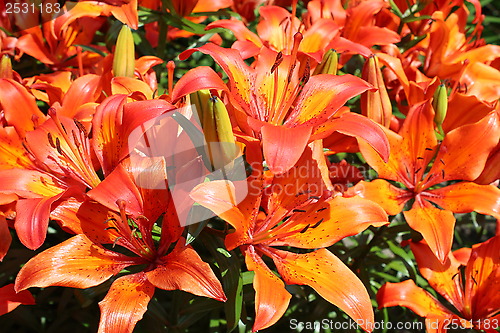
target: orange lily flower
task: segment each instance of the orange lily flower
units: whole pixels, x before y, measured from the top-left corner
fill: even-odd
[[[144,265],[142,271],[121,276],[114,280],[105,298],[100,302],[101,316],[98,332],[132,332],[135,325],[143,316],[156,288],[167,290],[181,290],[222,301],[226,300],[222,287],[208,264],[202,261],[198,254],[191,247],[185,245],[185,239],[180,236],[183,230],[179,225],[172,202],[167,190],[149,190],[138,187],[135,183],[133,175],[124,164],[120,164],[99,186],[87,193],[92,200],[84,203],[78,213],[84,234],[77,235],[60,244],[48,249],[31,259],[20,271],[16,279],[16,292],[32,287],[62,286],[74,288],[87,288],[99,285],[129,266]],[[153,224],[164,213],[159,243],[155,244],[153,237]],[[148,175],[156,180],[166,182],[166,168]],[[134,255],[126,255],[118,252],[122,246]],[[114,250],[107,250],[102,244],[113,244]],[[175,248],[170,251],[170,246],[176,242]]]
[[[356,44],[369,49],[375,45],[384,45],[393,44],[399,42],[401,38],[395,31],[399,23],[399,19],[389,11],[389,4],[381,0],[359,1],[361,2],[349,1],[347,10],[343,8],[343,3],[339,0],[313,0],[308,3],[308,14],[312,23],[323,18],[332,19],[342,27],[341,32],[341,37],[352,44]],[[387,26],[378,26],[382,20],[377,20],[383,13],[387,18]],[[370,51],[359,52],[365,56],[369,56]]]
[[[249,195],[240,204],[236,205],[234,199],[238,194],[238,184],[222,181],[215,181],[198,185],[190,194],[195,201],[211,210],[236,229],[226,236],[225,245],[230,250],[239,247],[244,255],[247,268],[255,273],[253,284],[255,291],[255,306],[256,316],[252,331],[264,329],[274,324],[286,312],[291,296],[286,290],[283,282],[289,284],[308,285],[314,289],[324,298],[339,307],[360,324],[365,330],[374,319],[367,290],[353,272],[333,254],[324,248],[346,237],[365,230],[369,226],[379,226],[387,224],[387,217],[382,209],[372,202],[358,197],[348,198],[330,196],[325,190],[320,172],[308,148],[304,153],[296,165],[284,174],[272,177],[265,182],[262,178],[262,159],[258,141],[249,141],[247,145],[247,156],[256,157],[251,164],[254,172],[249,179]],[[303,254],[276,248],[288,246],[314,251]],[[281,277],[280,279],[263,260],[264,256],[272,259]]]
[[[98,5],[83,1],[77,3],[68,11],[65,6],[61,10],[65,13],[55,18],[44,23],[42,28],[37,23],[22,31],[23,35],[19,37],[16,44],[16,48],[54,69],[77,68],[81,75],[88,71],[98,62],[103,58],[95,52],[85,51],[75,45],[90,45],[96,33],[104,22],[105,18],[99,18],[103,12],[103,8]],[[102,47],[97,46],[93,46],[98,49]]]
[[[448,327],[452,324],[458,327],[471,328],[493,333],[500,327],[500,282],[500,237],[496,236],[486,242],[474,245],[472,249],[465,248],[448,254],[444,262],[437,261],[428,246],[424,243],[410,243],[421,273],[427,280],[432,288],[447,300],[452,307],[444,305],[425,290],[416,286],[413,280],[409,280],[399,283],[387,283],[378,291],[377,300],[380,308],[394,306],[404,306],[409,308],[418,315],[426,318],[427,332],[446,332]]]
[[[398,134],[384,128],[390,142],[391,152],[387,163],[383,162],[375,151],[363,142],[359,143],[360,149],[368,164],[378,172],[379,179],[369,182],[362,181],[350,189],[350,193],[359,195],[377,202],[392,216],[401,212],[406,202],[415,198],[412,208],[403,214],[412,229],[420,232],[435,255],[440,261],[445,261],[451,249],[455,219],[452,213],[467,213],[473,211],[494,216],[500,219],[500,189],[490,185],[479,185],[472,183],[481,173],[490,152],[497,146],[500,135],[500,122],[497,114],[492,112],[478,122],[459,127],[447,133],[443,141],[439,144],[434,129],[434,112],[429,102],[423,102],[411,108],[406,119]],[[458,180],[464,181],[437,188],[432,188],[440,183]],[[386,180],[399,182],[404,188],[396,187]],[[432,205],[437,204],[442,210]],[[434,161],[429,170],[429,164]]]
[[[371,88],[365,81],[351,75],[338,76],[329,74],[310,75],[310,67],[297,59],[297,54],[302,35],[298,32],[294,38],[294,46],[292,55],[288,56],[263,47],[257,59],[252,67],[245,64],[238,51],[220,47],[214,44],[207,44],[201,47],[185,51],[179,56],[183,60],[196,51],[200,51],[213,57],[229,77],[229,89],[214,72],[201,67],[192,70],[178,82],[172,96],[174,101],[196,89],[215,89],[228,91],[235,118],[241,130],[246,134],[261,139],[266,162],[272,172],[276,174],[286,172],[298,161],[308,143],[323,138],[336,131],[366,140],[385,158],[388,152],[386,139],[373,121],[354,113],[346,112],[338,116],[337,112],[347,100]]]
[[[303,39],[299,46],[298,51],[309,55],[318,63],[320,63],[326,50],[333,48],[340,52],[338,45],[333,45],[331,42],[336,36],[340,28],[337,23],[329,19],[320,19],[315,21],[311,24],[303,24],[295,15],[295,10],[292,14],[284,8],[276,6],[265,6],[259,8],[260,16],[260,20],[257,26],[257,34],[250,31],[244,23],[237,19],[225,20],[219,20],[209,24],[206,28],[225,28],[231,30],[234,34],[238,41],[233,44],[232,48],[237,49],[241,54],[244,59],[258,55],[261,49],[264,45],[273,50],[288,55],[292,54],[294,45],[292,36],[297,32],[303,33]]]
[[[0,288],[0,316],[12,311],[20,305],[31,305],[35,304],[35,300],[29,291],[23,291],[17,294],[14,288],[14,284],[9,284]]]

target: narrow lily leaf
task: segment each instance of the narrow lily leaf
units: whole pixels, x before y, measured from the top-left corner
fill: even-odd
[[[161,263],[153,270],[146,272],[147,279],[156,287],[166,290],[182,290],[200,296],[210,297],[220,301],[226,301],[226,297],[220,283],[207,263],[203,262],[197,253],[191,247],[185,245],[185,240],[181,238],[178,242],[174,250],[166,256],[160,259]]]
[[[225,317],[227,321],[227,331],[228,333],[232,331],[236,328],[241,317],[243,302],[243,279],[241,269],[241,264],[239,260],[237,260],[236,253],[225,250],[223,243],[221,239],[211,234],[205,233],[200,236],[204,246],[209,250],[222,273],[222,282],[225,293],[229,299],[224,303]]]
[[[132,333],[136,324],[143,316],[147,309],[147,306],[154,294],[155,288],[147,279],[143,272],[134,274],[121,277],[114,281],[105,298],[99,304],[101,315],[98,331],[100,333],[114,332],[121,333]]]
[[[283,283],[267,266],[262,259],[255,252],[252,246],[245,251],[245,261],[248,269],[255,273],[253,282],[253,286],[255,291],[255,306],[256,316],[252,331],[255,332],[267,328],[277,322],[285,312],[288,307],[291,296],[285,288]]]
[[[60,286],[84,289],[95,286],[107,280],[112,276],[117,274],[126,267],[137,263],[137,260],[115,252],[107,250],[92,243],[88,238],[83,235],[77,235],[57,245],[42,252],[31,259],[22,267],[16,279],[15,286],[16,291],[20,291],[32,287],[37,287]]]
[[[29,291],[24,290],[18,293],[17,294],[14,288],[14,284],[9,284],[0,288],[0,316],[12,311],[22,304],[27,305],[35,305],[35,300]]]
[[[326,249],[321,249],[307,254],[298,254],[277,250],[275,251],[276,255],[273,259],[284,281],[289,284],[309,285],[314,289],[324,298],[344,311],[354,320],[358,322],[365,331],[369,331],[369,327],[373,327],[374,315],[369,295],[360,279],[338,258]]]
[[[448,310],[437,300],[433,296],[423,289],[416,286],[413,280],[407,280],[399,283],[385,283],[380,289],[377,294],[377,301],[379,308],[395,306],[403,306],[409,308],[421,317],[427,317],[431,315],[437,317],[447,317],[453,313]]]

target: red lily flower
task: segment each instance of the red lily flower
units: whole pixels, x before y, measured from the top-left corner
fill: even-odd
[[[201,89],[214,89],[228,91],[235,118],[241,130],[246,134],[261,139],[265,160],[271,171],[276,174],[283,173],[290,169],[299,159],[308,143],[323,138],[335,131],[367,140],[385,158],[388,152],[385,139],[379,128],[373,122],[362,116],[349,112],[336,117],[338,111],[347,100],[371,88],[365,81],[350,75],[339,76],[327,74],[311,75],[307,64],[297,61],[297,54],[302,34],[297,33],[294,38],[294,50],[290,56],[275,52],[264,47],[252,67],[245,64],[238,51],[220,47],[214,44],[207,44],[201,47],[185,51],[179,57],[184,59],[197,50],[213,57],[229,77],[229,89],[214,72],[201,67],[192,70],[178,82],[172,96],[174,101],[183,95]]]
[[[451,323],[467,328],[472,328],[492,333],[500,326],[500,282],[500,237],[496,236],[486,242],[474,245],[472,249],[462,249],[448,254],[444,262],[437,261],[428,246],[424,243],[410,243],[412,251],[415,255],[421,274],[426,278],[432,288],[445,298],[453,307],[447,307],[422,288],[416,286],[412,279],[399,283],[387,283],[378,291],[377,300],[380,308],[398,305],[408,307],[418,315],[426,318],[427,332],[446,332]]]
[[[156,288],[167,290],[182,290],[198,295],[213,298],[222,301],[226,300],[222,287],[208,264],[202,261],[196,252],[180,237],[183,229],[179,225],[172,202],[167,190],[149,190],[137,187],[132,173],[121,163],[98,187],[88,192],[88,196],[95,201],[86,201],[78,212],[84,234],[77,235],[62,243],[40,253],[23,266],[16,279],[16,292],[32,287],[62,286],[76,288],[87,288],[101,284],[127,267],[134,265],[145,265],[144,269],[136,273],[121,276],[114,281],[105,298],[100,302],[101,316],[98,332],[132,332],[137,321],[141,319]],[[158,244],[154,243],[152,231],[154,223],[166,211],[161,227],[161,236]],[[135,255],[126,255],[116,251],[107,249],[101,244],[111,244],[128,249]],[[166,182],[166,169],[149,175],[156,180]],[[175,248],[169,253],[170,245],[176,242]]]
[[[438,143],[434,129],[434,113],[430,103],[426,102],[412,107],[399,133],[384,129],[390,142],[391,152],[387,163],[383,162],[375,151],[369,146],[360,141],[360,149],[367,162],[378,172],[379,179],[369,182],[361,182],[350,189],[350,193],[359,195],[377,202],[391,215],[395,215],[402,211],[406,202],[415,198],[412,208],[403,214],[411,228],[420,232],[436,256],[440,261],[445,261],[451,248],[455,219],[452,213],[464,213],[474,211],[500,218],[500,190],[494,186],[480,185],[471,182],[481,174],[489,154],[498,143],[500,135],[498,116],[494,111],[478,122],[460,127],[448,132],[442,142]],[[446,181],[464,180],[460,182],[433,189],[437,185]],[[387,180],[397,181],[403,185],[404,189],[392,185]],[[428,171],[428,164],[434,159],[432,167]],[[434,203],[443,209],[433,207]]]
[[[376,226],[387,224],[387,217],[381,208],[370,201],[358,197],[348,198],[326,196],[320,172],[317,165],[311,156],[311,152],[307,149],[294,167],[284,174],[272,177],[267,183],[262,181],[261,157],[250,163],[254,168],[249,184],[250,194],[237,206],[234,199],[238,194],[233,183],[221,181],[217,181],[201,184],[191,192],[191,197],[197,202],[210,209],[235,228],[234,232],[227,235],[225,242],[229,250],[239,247],[245,256],[245,261],[248,269],[255,272],[254,280],[256,317],[253,327],[253,331],[264,329],[274,324],[286,312],[291,296],[285,289],[283,281],[288,284],[309,285],[328,301],[338,306],[359,323],[365,330],[374,319],[368,295],[363,285],[353,272],[334,255],[325,248],[345,237],[356,234],[371,225]],[[257,158],[260,153],[257,141],[247,143],[247,156],[254,154]],[[313,250],[302,255],[275,247],[289,246]],[[272,259],[281,277],[276,276],[262,259],[265,256]]]

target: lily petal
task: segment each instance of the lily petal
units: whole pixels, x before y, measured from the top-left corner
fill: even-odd
[[[209,43],[201,47],[187,50],[178,55],[180,60],[186,60],[193,52],[198,51],[210,55],[224,71],[229,76],[231,91],[234,91],[236,101],[240,106],[242,110],[248,110],[252,99],[251,91],[252,81],[255,76],[251,68],[247,65],[245,63],[237,50],[223,48],[211,43]]]
[[[34,96],[28,93],[27,89],[18,83],[10,79],[0,79],[0,103],[3,109],[5,118],[10,125],[14,126],[21,137],[24,137],[25,132],[34,130],[35,126],[33,119],[37,119],[41,124],[46,117],[38,108]]]
[[[209,67],[204,66],[200,66],[190,70],[185,74],[182,77],[175,85],[174,89],[173,89],[171,98],[173,103],[175,103],[182,97],[190,94],[197,91],[205,89],[214,89],[222,91],[227,91],[228,89],[226,85],[213,69]]]
[[[253,284],[255,292],[255,306],[256,316],[252,331],[255,332],[267,328],[277,322],[285,312],[288,307],[291,295],[285,288],[284,283],[269,269],[260,256],[256,254],[254,249],[251,245],[245,252],[245,260],[248,270],[255,272]]]
[[[427,280],[434,290],[435,290],[451,303],[458,311],[462,311],[463,307],[463,300],[462,283],[459,272],[460,262],[456,260],[451,252],[443,262],[437,259],[428,245],[422,242],[411,242],[410,245],[412,251],[415,256],[420,272]]]
[[[6,220],[4,216],[0,216],[0,262],[3,260],[8,251],[9,250],[12,239],[8,225]],[[2,312],[0,309],[0,316]]]
[[[319,205],[310,205],[311,209],[306,207],[306,212],[298,213],[292,218],[301,222],[294,225],[294,230],[300,231],[289,236],[281,237],[276,241],[271,242],[273,246],[293,246],[301,248],[313,249],[327,247],[332,245],[343,238],[357,234],[370,226],[375,226],[377,227],[388,224],[387,215],[381,207],[372,201],[358,197],[345,198],[343,197],[335,197]]]
[[[401,212],[406,202],[411,199],[412,193],[394,186],[388,182],[382,179],[376,179],[370,182],[361,181],[353,187],[349,188],[346,195],[348,196],[357,195],[375,202],[381,206],[389,215],[395,215]]]
[[[350,75],[344,75],[340,76],[329,74],[321,74],[312,76],[304,86],[298,98],[294,110],[287,118],[285,122],[286,126],[295,127],[302,124],[313,125],[318,125],[330,118],[351,98],[373,88],[373,86],[360,78]]]
[[[140,272],[135,274],[123,276],[114,281],[105,298],[99,304],[101,315],[98,331],[100,333],[112,332],[123,333],[132,333],[136,324],[143,316],[147,309],[147,306],[154,294],[155,288],[147,279],[144,273]]]
[[[61,286],[75,288],[88,288],[102,283],[128,266],[139,263],[136,259],[108,250],[96,245],[83,235],[77,235],[61,243],[42,252],[31,259],[23,266],[17,276],[15,284],[15,288],[17,292],[32,287]]]
[[[466,278],[465,293],[465,299],[474,318],[488,318],[494,314],[498,313],[500,306],[500,292],[498,284],[500,276],[500,236],[496,236],[485,242],[473,247],[471,255],[465,273]]]
[[[433,190],[427,191],[427,193],[432,194],[427,199],[435,203],[444,209],[449,210],[455,213],[469,213],[473,211],[476,211],[482,214],[491,215],[500,220],[500,189],[492,185],[479,185],[475,183],[467,182],[461,182]]]
[[[451,250],[453,235],[453,231],[455,223],[455,218],[452,212],[447,210],[442,210],[434,207],[428,203],[423,206],[416,200],[411,210],[403,212],[406,220],[411,228],[421,233],[434,254],[441,262],[445,262]]]
[[[386,283],[380,288],[377,294],[377,302],[380,308],[395,306],[403,306],[409,308],[418,315],[422,317],[447,317],[452,314],[449,310],[445,308],[442,304],[429,293],[423,289],[415,285],[414,280],[408,280],[398,283]]]
[[[284,281],[288,284],[310,285],[318,294],[347,313],[351,318],[358,322],[365,331],[369,331],[369,327],[373,327],[374,316],[369,295],[360,279],[338,258],[326,249],[321,249],[307,254],[297,254],[285,251],[277,250],[272,251],[276,254],[272,258],[278,270]]]
[[[0,316],[7,313],[12,311],[20,305],[24,304],[25,305],[34,305],[35,301],[33,297],[29,291],[22,291],[18,293],[14,290],[14,284],[9,284],[0,288]]]
[[[390,154],[390,145],[386,133],[373,121],[356,113],[348,112],[343,114],[339,118],[335,118],[325,124],[320,126],[320,128],[324,126],[329,132],[336,131],[342,134],[354,137],[360,141],[364,142],[371,146],[384,162],[388,161]],[[313,134],[314,139],[318,134],[318,128],[316,128]]]
[[[477,178],[483,170],[490,152],[497,146],[500,136],[500,122],[496,112],[492,112],[477,123],[467,125],[454,129],[448,133],[442,143],[434,164],[428,175],[435,175],[427,184],[428,187],[443,181],[460,179],[471,181]]]
[[[293,128],[289,128],[284,126],[277,126],[269,124],[265,124],[261,129],[263,145],[263,153],[270,170],[275,174],[281,174],[291,169],[296,164],[303,152],[310,138],[312,127],[308,126],[302,126]]]
[[[18,199],[16,206],[16,211],[17,211],[15,223],[14,225],[18,236],[21,242],[30,249],[34,250],[40,247],[45,240],[47,232],[49,221],[50,212],[52,204],[63,196],[64,192],[51,197],[47,197],[27,199]]]
[[[185,241],[182,237],[177,243],[173,251],[161,259],[161,263],[153,270],[146,272],[147,279],[156,287],[166,290],[182,290],[191,293],[195,295],[213,298],[220,301],[226,301],[226,297],[219,281],[208,264],[204,262],[193,248],[185,245]]]

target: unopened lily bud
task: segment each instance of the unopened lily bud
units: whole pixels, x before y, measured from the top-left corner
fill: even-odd
[[[8,55],[3,55],[0,61],[0,78],[12,79],[13,78],[12,71],[12,66],[10,58]]]
[[[377,57],[373,55],[374,56],[369,57],[363,68],[362,74],[362,78],[374,86],[378,90],[374,91],[368,91],[361,96],[361,105],[362,113],[370,119],[386,127],[390,126],[392,114],[392,106],[382,75]]]
[[[122,77],[134,77],[135,63],[135,48],[132,33],[128,26],[124,25],[120,31],[117,40],[113,62],[113,73],[115,77],[121,76]]]
[[[229,164],[237,157],[238,151],[235,141],[231,123],[229,117],[227,110],[224,104],[219,98],[213,96],[208,99],[207,107],[203,108],[202,122],[202,126],[207,146],[207,152],[210,162],[214,169],[220,169]]]
[[[322,74],[332,74],[336,75],[337,74],[338,64],[338,55],[336,51],[332,49],[331,49],[327,51],[323,57],[322,61],[316,68],[313,74],[313,75]]]
[[[217,130],[218,140],[220,144],[222,155],[222,166],[226,165],[237,157],[238,153],[238,148],[237,148],[231,123],[227,109],[223,102],[217,97],[214,97],[210,100],[213,104],[213,108],[215,116],[216,126]]]
[[[204,118],[204,114],[208,113],[209,103],[209,101],[211,97],[210,91],[208,90],[201,90],[190,94],[190,101],[196,108],[197,113],[200,121],[200,124],[203,124]]]
[[[448,97],[447,90],[444,84],[439,85],[434,94],[433,99],[432,105],[434,109],[435,113],[434,121],[437,126],[440,130],[446,116],[448,105]]]

